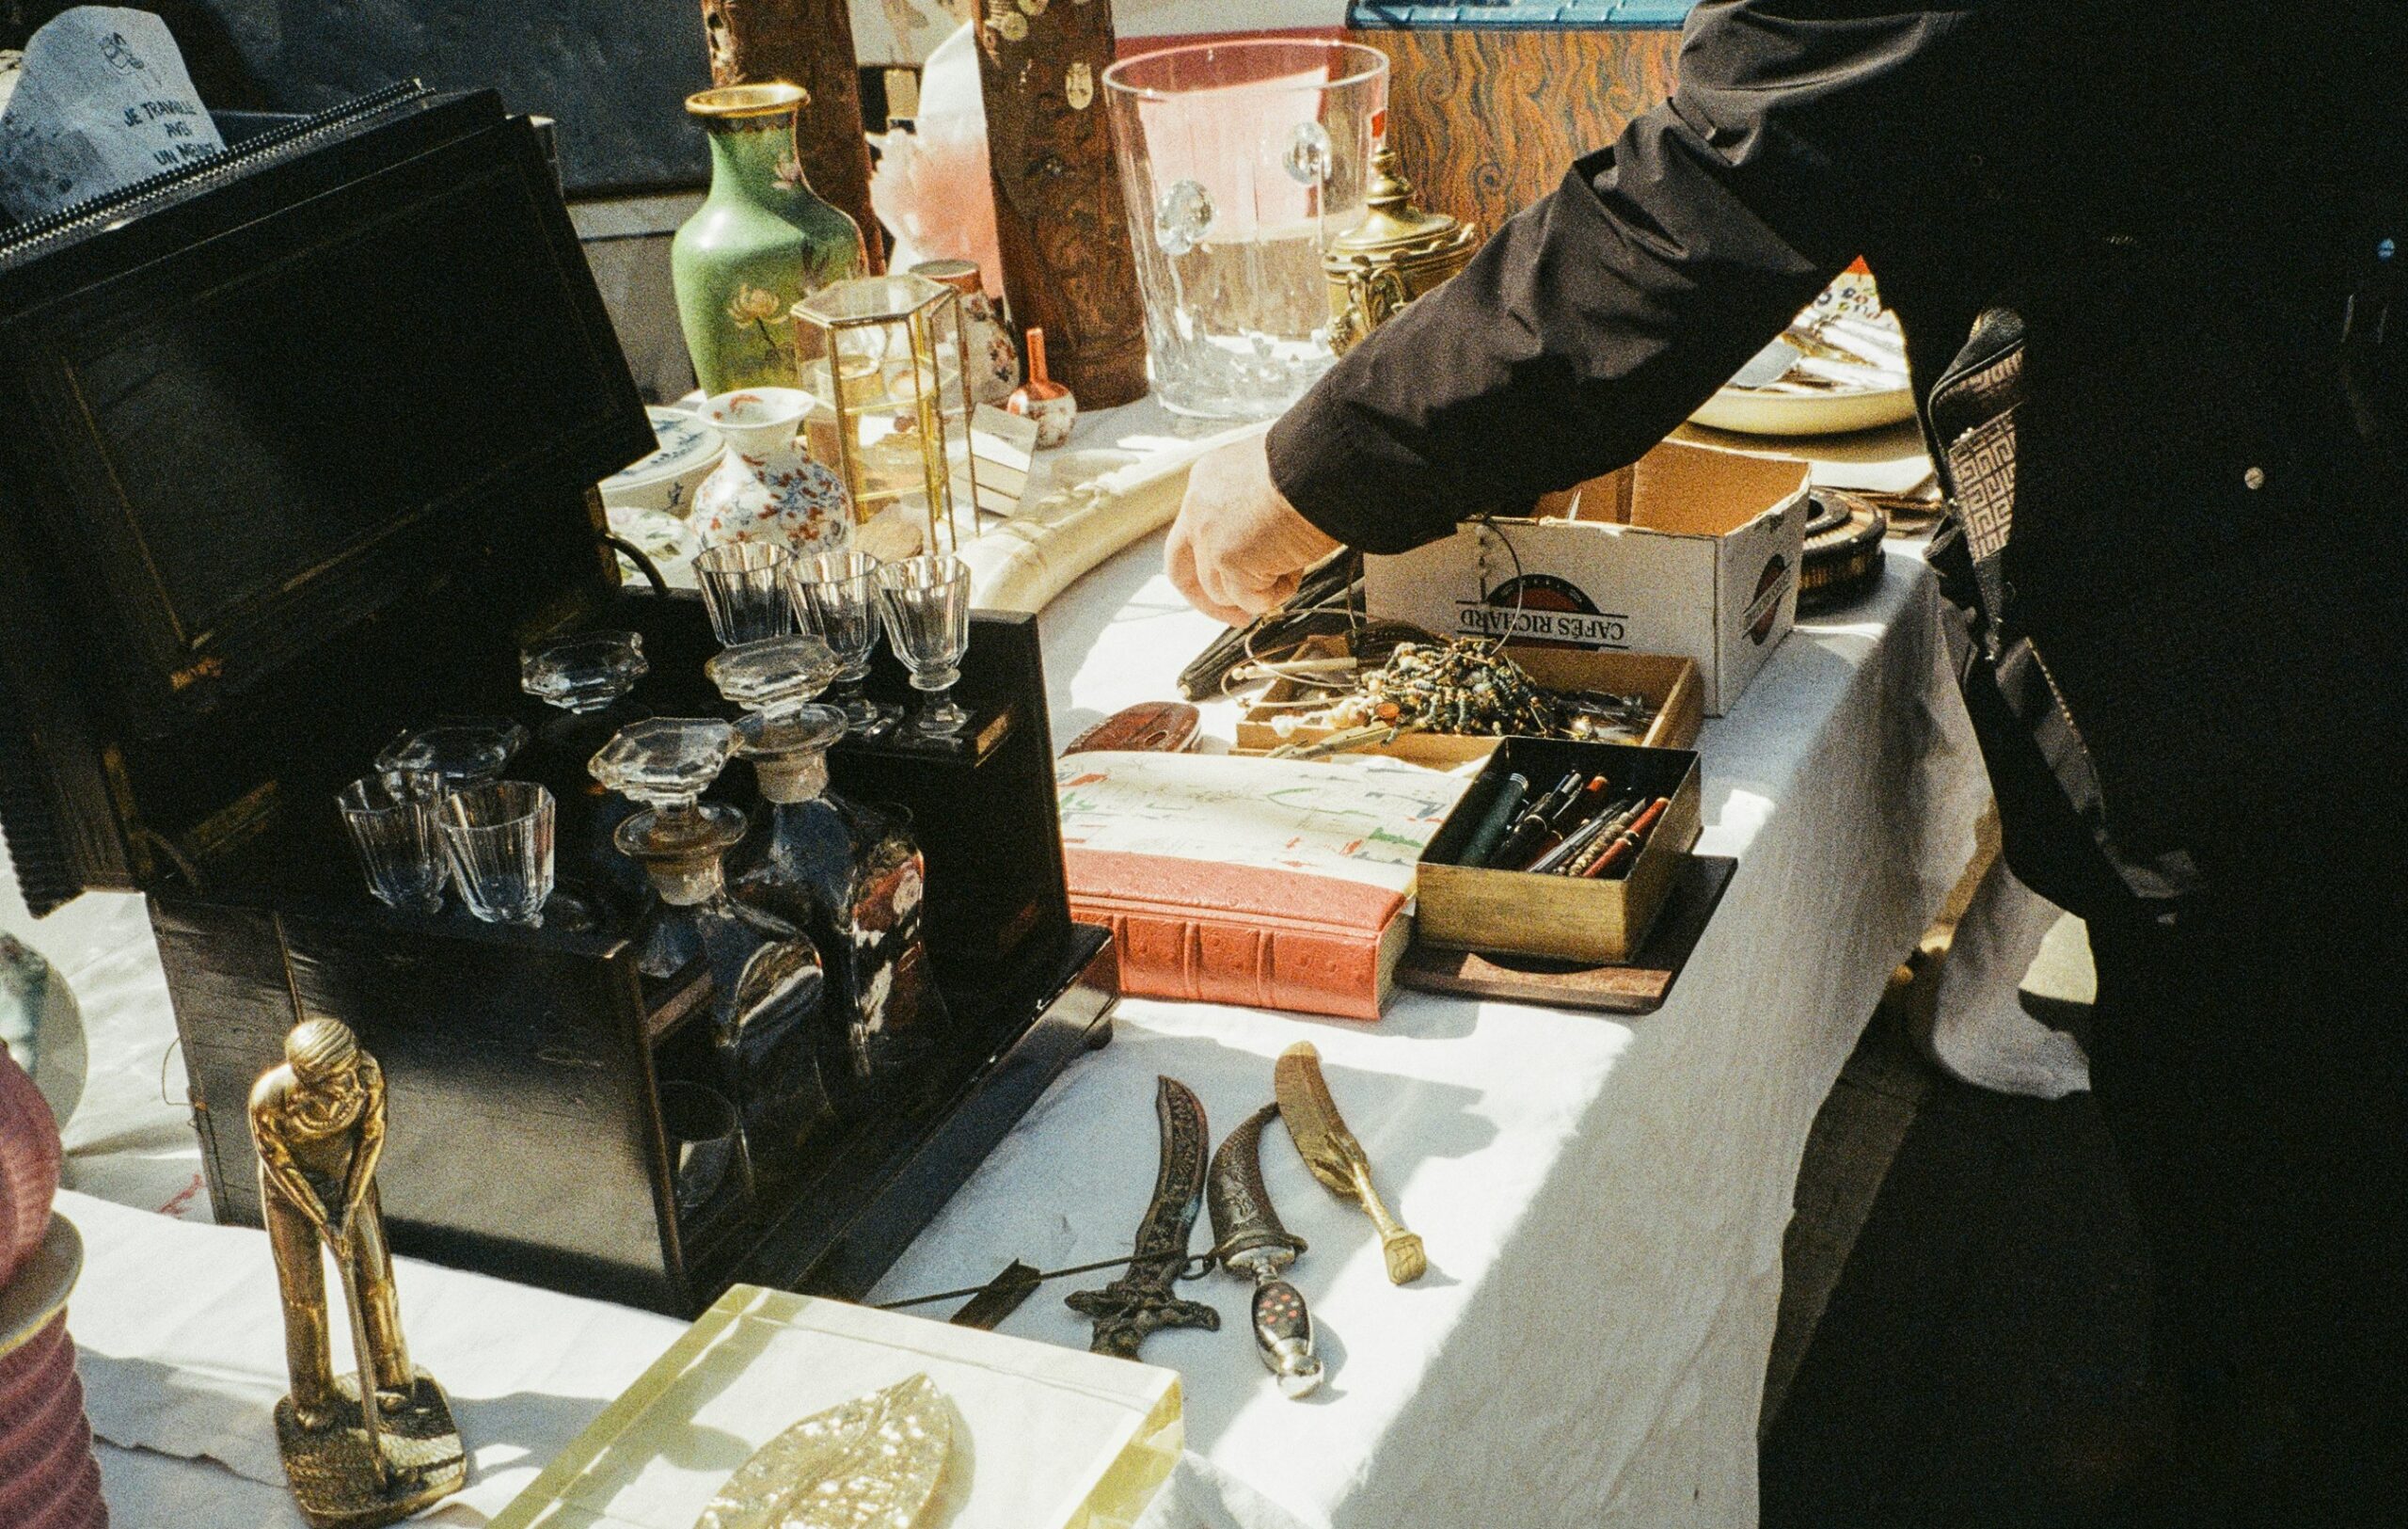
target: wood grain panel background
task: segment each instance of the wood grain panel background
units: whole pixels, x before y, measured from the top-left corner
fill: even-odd
[[[1131,403],[1148,391],[1147,343],[1127,215],[1116,167],[1101,77],[1117,55],[1109,5],[992,0],[976,32],[1004,281],[1016,326],[1044,328],[1051,374],[1072,390],[1083,408]]]
[[[1387,140],[1401,151],[1421,205],[1476,222],[1483,235],[1493,233],[1508,216],[1555,188],[1575,157],[1610,142],[1627,122],[1671,93],[1680,32],[1668,28],[1512,30],[1481,29],[1350,31],[1348,39],[1384,50],[1393,63]]]

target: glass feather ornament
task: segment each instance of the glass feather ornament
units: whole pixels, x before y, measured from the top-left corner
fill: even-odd
[[[925,1373],[803,1419],[763,1445],[729,1478],[697,1521],[694,1529],[914,1529],[926,1520],[940,1492],[952,1449],[951,1407]]]

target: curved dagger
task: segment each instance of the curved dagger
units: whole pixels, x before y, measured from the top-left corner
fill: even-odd
[[[1228,1272],[1256,1282],[1251,1306],[1252,1328],[1259,1357],[1275,1377],[1283,1395],[1302,1398],[1319,1386],[1323,1377],[1323,1363],[1314,1353],[1312,1322],[1302,1294],[1279,1275],[1307,1246],[1282,1226],[1261,1177],[1259,1148],[1261,1133],[1281,1109],[1276,1102],[1263,1107],[1236,1128],[1214,1154],[1209,1173],[1208,1202],[1215,1243],[1214,1253]]]
[[[1283,1053],[1275,1063],[1275,1091],[1292,1139],[1312,1175],[1339,1198],[1355,1201],[1371,1219],[1382,1240],[1388,1277],[1396,1284],[1411,1282],[1428,1270],[1422,1241],[1393,1218],[1372,1186],[1368,1156],[1339,1114],[1323,1075],[1317,1049],[1308,1042],[1299,1042]]]
[[[1074,1292],[1065,1303],[1095,1323],[1090,1351],[1135,1360],[1144,1338],[1162,1328],[1182,1326],[1217,1330],[1220,1315],[1211,1305],[1177,1298],[1173,1286],[1187,1264],[1190,1234],[1203,1199],[1210,1131],[1203,1107],[1193,1091],[1172,1078],[1158,1075],[1157,1113],[1161,1142],[1157,1185],[1135,1238],[1134,1254],[1127,1273],[1100,1290]]]

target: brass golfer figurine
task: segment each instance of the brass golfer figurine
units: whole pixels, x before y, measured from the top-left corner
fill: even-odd
[[[445,1395],[432,1377],[411,1366],[402,1334],[390,1257],[373,1177],[385,1139],[386,1095],[382,1072],[346,1026],[330,1018],[306,1019],[286,1036],[283,1062],[261,1075],[249,1096],[249,1123],[260,1157],[262,1213],[282,1296],[291,1392],[275,1409],[278,1441],[292,1490],[304,1516],[317,1529],[364,1529],[395,1521],[461,1489],[466,1478],[466,1456]],[[332,1252],[360,1373],[339,1378],[333,1374],[324,1254]],[[376,1405],[362,1407],[363,1380],[368,1377]]]

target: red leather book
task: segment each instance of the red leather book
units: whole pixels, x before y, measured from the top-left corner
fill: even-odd
[[[1071,848],[1067,852],[1073,917],[1108,926],[1114,933],[1123,993],[1376,1020],[1393,989],[1394,974],[1411,930],[1406,897],[1398,892],[1328,877]]]
[[[1192,756],[1085,754],[1066,757],[1058,773],[1072,913],[1114,930],[1123,993],[1369,1019],[1380,1016],[1410,934],[1413,865],[1464,786],[1457,778],[1388,760],[1331,763]]]

